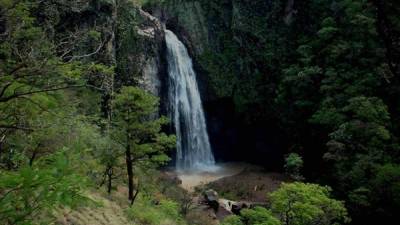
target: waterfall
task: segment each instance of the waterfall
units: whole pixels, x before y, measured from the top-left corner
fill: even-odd
[[[211,148],[207,131],[204,113],[194,70],[191,59],[186,48],[173,32],[166,30],[167,59],[168,63],[169,85],[168,91],[169,103],[169,111],[171,119],[175,126],[177,142],[176,166],[178,170],[207,170],[214,167],[215,161]]]

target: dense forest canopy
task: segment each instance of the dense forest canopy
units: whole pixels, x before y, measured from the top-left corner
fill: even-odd
[[[399,95],[398,78],[400,73],[399,64],[399,43],[400,21],[397,15],[399,4],[394,1],[331,1],[318,0],[310,1],[201,1],[212,26],[212,48],[207,49],[197,58],[208,73],[209,81],[217,96],[233,99],[239,117],[243,117],[251,124],[261,123],[265,126],[275,125],[284,135],[288,151],[297,153],[304,157],[307,178],[331,185],[342,199],[346,199],[347,206],[355,219],[370,220],[377,220],[393,216],[398,208],[399,154],[398,135]],[[225,18],[227,12],[231,13],[231,22]]]
[[[284,12],[289,17],[282,1],[252,1],[245,6],[253,17],[246,17],[243,24],[233,25],[217,36],[221,47],[220,52],[213,54],[205,53],[206,66],[210,72],[210,78],[219,95],[229,95],[234,99],[239,111],[256,123],[266,119],[266,126],[272,121],[277,121],[282,132],[286,132],[289,141],[288,148],[304,156],[310,175],[331,184],[340,195],[347,200],[348,207],[354,214],[364,218],[368,215],[387,217],[390,212],[394,213],[399,206],[397,200],[399,172],[398,161],[398,131],[397,124],[399,112],[398,101],[399,97],[398,86],[399,64],[397,55],[399,51],[399,17],[392,13],[400,6],[396,2],[380,1],[303,1],[294,6],[295,16],[287,18],[290,22],[279,20]],[[257,16],[257,9],[264,9],[263,4],[268,4],[271,10],[268,15]],[[210,3],[210,7],[216,7]]]
[[[206,107],[205,114],[212,118],[212,109],[222,102],[232,103],[231,115],[223,115],[234,118],[230,125],[239,127],[241,134],[253,135],[252,127],[266,131],[260,139],[279,141],[274,149],[279,159],[273,169],[289,177],[279,188],[265,195],[264,203],[219,220],[224,225],[284,224],[288,225],[347,224],[394,224],[400,203],[400,2],[392,0],[114,0],[0,0],[0,224],[54,224],[67,209],[80,212],[83,208],[108,208],[94,198],[104,189],[107,201],[120,205],[122,220],[134,224],[215,224],[194,213],[195,194],[182,189],[177,183],[165,178],[165,167],[173,164],[176,139],[165,108],[168,104],[165,90],[168,76],[165,55],[164,26],[176,33],[186,46],[193,61],[204,103],[217,102]],[[268,154],[258,155],[250,149],[255,143],[248,143],[248,149],[240,144],[239,158],[248,158],[247,154],[253,154],[260,166],[270,169]],[[239,136],[244,142],[257,140]],[[207,124],[212,128],[215,121],[210,119]]]

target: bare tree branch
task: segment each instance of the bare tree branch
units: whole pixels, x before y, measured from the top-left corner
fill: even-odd
[[[88,57],[89,57],[98,53],[104,46],[106,42],[106,40],[102,41],[101,43],[96,50],[97,51],[88,54],[77,56],[71,56],[69,60],[67,61],[70,62],[74,60]]]
[[[9,129],[18,130],[33,131],[33,129],[31,128],[18,126],[16,125],[10,125],[0,124],[0,129]]]
[[[5,86],[4,86],[0,92],[0,98],[3,96],[8,87],[10,87],[12,84],[12,82],[7,83]]]

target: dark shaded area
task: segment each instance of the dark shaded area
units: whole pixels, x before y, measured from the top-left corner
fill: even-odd
[[[283,157],[285,146],[281,143],[285,143],[273,123],[267,124],[262,123],[258,124],[247,124],[238,114],[235,110],[235,106],[231,98],[224,98],[216,100],[203,102],[207,118],[210,141],[217,161],[221,162],[232,161],[239,161],[252,163],[260,165],[270,170],[279,170],[283,164]]]

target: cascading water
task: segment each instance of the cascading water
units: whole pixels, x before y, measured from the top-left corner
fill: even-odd
[[[196,75],[193,69],[192,61],[186,48],[173,32],[166,30],[165,32],[166,36],[167,54],[169,81],[169,112],[175,126],[177,139],[177,149],[176,166],[178,170],[207,170],[213,168],[215,163],[208,136],[204,113],[200,96],[196,79]]]

